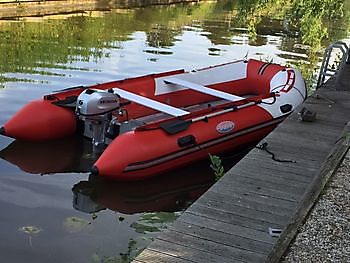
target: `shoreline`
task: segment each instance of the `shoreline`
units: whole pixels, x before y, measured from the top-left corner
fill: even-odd
[[[0,1],[0,19],[11,19],[23,17],[29,17],[51,15],[62,14],[77,13],[87,11],[105,11],[117,8],[133,8],[157,5],[167,5],[183,3],[196,3],[202,0],[147,0],[143,1],[139,0],[115,0],[111,1],[105,0],[106,1],[90,0],[80,0],[76,1],[72,0],[51,0],[41,1],[33,0],[35,1],[22,0],[18,1],[10,0],[5,1]]]

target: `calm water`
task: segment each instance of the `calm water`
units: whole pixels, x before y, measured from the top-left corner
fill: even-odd
[[[319,49],[338,39],[349,40],[349,1],[344,1],[344,8],[339,5],[340,1],[316,11],[319,17],[297,6],[287,6],[276,1],[219,1],[219,3],[208,3],[127,10],[113,10],[109,12],[90,12],[65,16],[53,16],[0,22],[0,126],[27,102],[59,89],[79,85],[87,85],[154,72],[183,68],[188,69],[204,67],[246,57],[255,58],[297,66],[303,73],[311,90],[323,52]],[[76,138],[69,138],[55,142],[36,144],[15,141],[0,136],[0,237],[0,262],[127,262],[170,222],[186,207],[213,183],[213,176],[207,161],[180,172],[176,172],[141,183],[113,183],[89,179],[89,169],[94,161],[89,142]],[[326,28],[328,36],[323,34]]]

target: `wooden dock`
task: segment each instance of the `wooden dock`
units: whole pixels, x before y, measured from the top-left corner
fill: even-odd
[[[337,75],[314,93],[307,101],[262,141],[267,142],[267,150],[274,154],[276,159],[285,161],[275,161],[267,151],[255,148],[191,206],[164,232],[159,235],[133,262],[139,263],[160,262],[174,263],[197,262],[278,262],[286,250],[313,204],[349,148],[350,126],[350,65],[347,64]],[[302,121],[298,112],[304,107],[317,114],[315,122]]]

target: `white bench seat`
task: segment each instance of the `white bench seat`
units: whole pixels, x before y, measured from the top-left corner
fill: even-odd
[[[165,104],[137,94],[117,88],[113,88],[113,91],[121,97],[123,98],[139,104],[159,111],[177,117],[189,114],[189,112],[169,105]]]
[[[181,79],[173,77],[164,79],[165,84],[177,85],[203,93],[210,95],[227,100],[232,101],[237,101],[244,100],[245,98],[221,91],[213,89],[194,83]]]

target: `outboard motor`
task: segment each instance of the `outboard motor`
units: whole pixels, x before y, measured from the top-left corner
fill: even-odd
[[[94,147],[94,152],[98,152],[102,150],[106,144],[106,139],[114,137],[118,135],[118,130],[119,124],[116,117],[113,117],[112,113],[120,111],[120,97],[111,90],[108,91],[95,89],[87,89],[80,94],[77,99],[76,113],[80,120],[84,121],[84,131],[83,135],[87,137],[92,138],[92,142]]]

